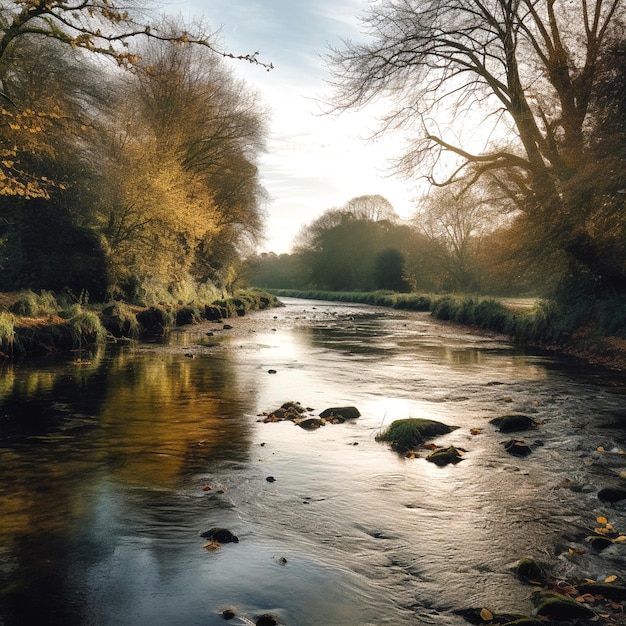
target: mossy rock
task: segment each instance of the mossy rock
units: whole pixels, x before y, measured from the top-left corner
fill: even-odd
[[[588,593],[592,595],[598,595],[608,600],[619,602],[626,600],[626,587],[621,585],[616,585],[608,583],[587,583],[582,585],[576,586],[580,594],[584,594]]]
[[[552,592],[541,592],[535,596],[534,601],[537,607],[537,614],[546,617],[554,621],[565,621],[577,619],[589,619],[595,616],[594,612],[587,607],[567,596]]]
[[[522,431],[528,430],[534,427],[536,424],[534,420],[527,416],[522,414],[511,414],[498,417],[490,420],[490,423],[496,427],[499,431],[504,433]]]
[[[463,458],[463,454],[464,450],[459,449],[453,446],[449,446],[451,447],[438,449],[434,451],[426,457],[426,460],[435,464],[441,467],[452,463],[453,464],[459,463]]]
[[[546,576],[544,570],[531,558],[525,558],[520,560],[516,567],[516,573],[519,579],[525,582],[541,582],[545,580]]]
[[[405,453],[419,446],[427,439],[441,435],[450,433],[455,427],[451,427],[443,423],[432,420],[417,418],[407,418],[392,422],[390,426],[384,431],[376,436],[376,441],[382,441],[391,443],[391,448],[400,453]]]

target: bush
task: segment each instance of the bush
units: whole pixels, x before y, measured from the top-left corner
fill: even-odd
[[[162,307],[152,307],[138,313],[136,317],[141,329],[142,333],[150,335],[165,335],[173,322],[173,317],[169,310]]]
[[[137,338],[139,335],[139,324],[136,316],[128,305],[116,302],[103,308],[101,321],[105,329],[115,337],[122,337]]]
[[[58,303],[53,293],[48,291],[42,291],[40,296],[29,290],[21,293],[19,298],[13,303],[9,309],[13,314],[29,317],[34,317],[54,314],[58,311],[59,307]]]
[[[92,312],[81,312],[69,320],[69,325],[73,332],[76,338],[76,345],[79,347],[87,343],[96,343],[105,341],[107,334],[106,330],[102,324],[98,315]]]
[[[180,307],[176,312],[176,318],[175,316],[176,325],[179,326],[197,323],[202,317],[198,308],[193,306]]]

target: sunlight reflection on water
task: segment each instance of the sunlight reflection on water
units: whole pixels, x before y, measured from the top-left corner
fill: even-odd
[[[576,572],[599,577],[624,568],[624,553],[616,546],[603,555],[567,556],[567,545],[580,545],[601,513],[626,530],[624,508],[606,509],[595,497],[598,487],[625,469],[624,430],[602,426],[624,414],[623,380],[589,376],[557,359],[520,351],[500,339],[480,336],[431,320],[428,315],[296,300],[283,309],[258,313],[245,332],[220,335],[214,349],[201,342],[210,326],[191,327],[173,336],[170,345],[152,345],[101,357],[81,372],[62,364],[12,369],[0,384],[0,515],[0,575],[6,591],[0,598],[0,623],[160,625],[223,624],[221,611],[233,606],[241,624],[269,611],[287,625],[465,624],[451,611],[470,606],[530,613],[529,590],[510,573],[515,560],[529,555],[553,564],[566,575]],[[402,459],[374,436],[395,419],[407,417],[435,418],[458,428],[435,442],[467,449],[462,463],[439,468],[423,459]],[[264,424],[258,415],[290,400],[321,410],[330,406],[357,405],[363,417],[308,433],[290,422]],[[508,437],[489,425],[491,417],[520,411],[544,422],[525,436],[534,448],[526,459],[510,457],[502,448]],[[199,534],[210,527],[229,527],[241,540],[208,553]],[[578,492],[561,486],[565,478],[580,485]]]

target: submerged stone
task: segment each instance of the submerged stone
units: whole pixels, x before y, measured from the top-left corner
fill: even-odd
[[[302,428],[308,430],[314,430],[319,428],[325,424],[321,419],[315,418],[308,418],[303,420],[296,423]]]

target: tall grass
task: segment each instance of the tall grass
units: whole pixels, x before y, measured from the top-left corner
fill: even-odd
[[[14,317],[10,313],[4,312],[0,312],[0,350],[5,353],[11,354],[15,338],[14,325]]]
[[[18,298],[11,306],[9,310],[17,315],[28,317],[35,317],[54,314],[58,312],[60,307],[53,293],[49,291],[42,290],[39,295],[30,290],[21,293]]]

